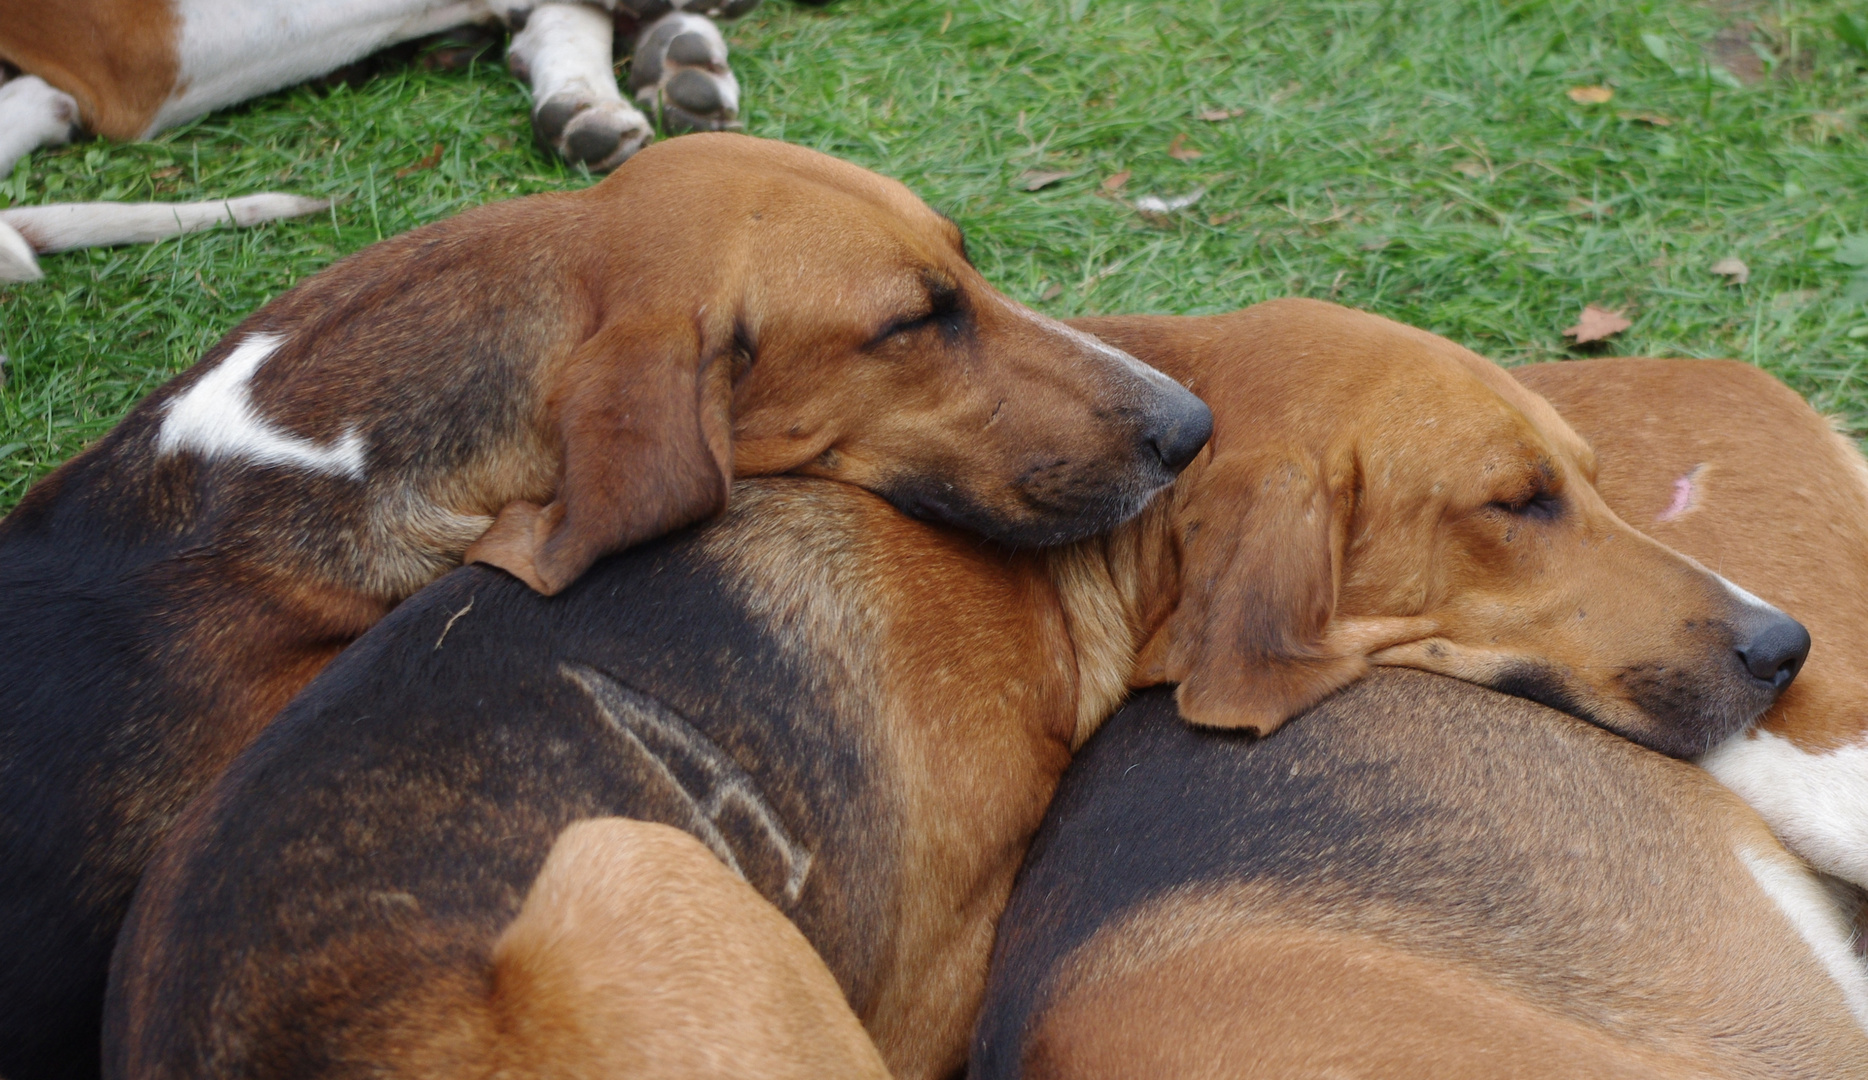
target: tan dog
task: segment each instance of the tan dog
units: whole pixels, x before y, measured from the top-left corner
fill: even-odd
[[[1789,683],[1808,650],[1808,634],[1781,613],[1641,534],[1616,517],[1592,486],[1597,465],[1588,446],[1546,403],[1488,360],[1423,331],[1315,301],[1289,299],[1210,319],[1117,317],[1077,323],[1174,375],[1212,401],[1224,402],[1210,449],[1174,488],[1182,581],[1176,606],[1142,651],[1137,684],[1175,682],[1181,713],[1198,723],[1268,732],[1377,664],[1439,672],[1543,702],[1674,755],[1695,755],[1747,724]]]
[[[1697,747],[1752,717],[1728,711],[1745,678],[1731,643],[1762,614],[1706,570],[1634,536],[1587,495],[1574,435],[1537,399],[1451,343],[1334,306],[1283,301],[1216,318],[1092,323],[1205,390],[1219,433],[1172,494],[1108,536],[1045,552],[1008,551],[908,520],[850,487],[783,479],[742,486],[727,517],[706,529],[606,560],[550,601],[501,576],[470,566],[411,599],[325,670],[191,810],[145,877],[114,961],[106,1054],[112,1077],[476,1075],[512,1058],[485,998],[506,976],[495,951],[576,821],[609,815],[661,821],[695,834],[799,926],[832,971],[890,1067],[899,1077],[946,1078],[963,1065],[995,927],[1023,853],[1072,751],[1123,698],[1139,647],[1193,650],[1202,618],[1224,635],[1249,614],[1274,643],[1300,643],[1337,613],[1315,599],[1328,583],[1298,577],[1273,610],[1246,610],[1267,558],[1330,567],[1365,585],[1354,618],[1385,618],[1417,631],[1427,611],[1463,611],[1504,575],[1442,574],[1427,597],[1406,607],[1374,587],[1380,572],[1420,581],[1438,559],[1485,567],[1508,556],[1528,568],[1523,607],[1552,606],[1551,595],[1648,608],[1625,653],[1617,641],[1516,628],[1517,607],[1446,622],[1449,647],[1508,633],[1527,663],[1642,665],[1660,654],[1699,667],[1707,716],[1680,697],[1649,717],[1638,700],[1607,714],[1658,745]],[[1399,394],[1431,438],[1371,440],[1355,455],[1363,480],[1351,502],[1370,515],[1420,505],[1440,524],[1336,551],[1330,520],[1308,521],[1265,493],[1260,451],[1294,462],[1337,438],[1323,421],[1286,424],[1266,395],[1327,410],[1344,433],[1376,428]],[[1217,637],[1189,684],[1236,711],[1199,713],[1204,722],[1262,719],[1289,684],[1258,637]],[[1545,520],[1487,504],[1522,492],[1505,469],[1556,456],[1564,507]],[[569,1036],[554,1049],[527,1043],[531,1059],[574,1074],[596,1051]],[[563,963],[596,951],[582,938],[562,945]],[[1607,564],[1610,556],[1645,560],[1648,576]],[[1188,797],[1178,785],[1151,786],[1154,802]],[[1358,670],[1338,652],[1327,670],[1348,679]],[[1535,570],[1580,568],[1579,584]],[[615,1041],[627,1041],[630,1021],[611,1015]]]
[[[1063,541],[1113,526],[1141,507],[1203,443],[1211,420],[1197,398],[1129,357],[1015,304],[989,287],[967,261],[957,229],[895,182],[805,149],[731,135],[696,135],[659,144],[590,190],[497,203],[375,246],[310,279],[253,314],[196,366],[150,396],[105,438],[35,486],[0,526],[0,684],[15,690],[0,710],[0,889],[0,1075],[23,1080],[58,1062],[93,1062],[108,952],[142,865],[187,801],[335,654],[403,598],[467,557],[504,566],[543,593],[563,590],[597,557],[722,511],[733,476],[796,470],[864,485],[908,509],[1024,545]],[[677,192],[732,209],[696,218],[660,210]]]
[[[1657,539],[1702,561],[1805,623],[1819,643],[1796,682],[1750,734],[1729,740],[1701,762],[1754,806],[1788,846],[1823,871],[1868,889],[1868,664],[1854,644],[1868,639],[1868,471],[1858,450],[1788,388],[1754,366],[1728,361],[1618,359],[1531,366],[1516,372],[1525,383],[1551,399],[1603,455],[1599,488],[1633,522]]]
[[[1699,771],[1602,737],[1564,718],[1452,684],[1389,676],[1328,700],[1272,741],[1244,746],[1186,735],[1160,724],[1166,703],[1141,701],[1109,724],[1068,775],[1003,926],[971,1077],[1380,1075],[1386,1077],[1840,1077],[1868,1072],[1868,975],[1852,947],[1849,909],[1860,897],[1827,885],[1765,833],[1764,823]],[[1859,882],[1862,775],[1849,754],[1859,742],[1865,665],[1849,645],[1863,630],[1868,521],[1860,454],[1788,388],[1752,366],[1723,361],[1613,359],[1522,367],[1515,374],[1550,400],[1599,453],[1598,491],[1615,511],[1807,620],[1819,640],[1806,666],[1757,729],[1717,747],[1705,762],[1759,810],[1778,835],[1827,871]],[[1153,789],[1170,781],[1183,796],[1163,802]]]

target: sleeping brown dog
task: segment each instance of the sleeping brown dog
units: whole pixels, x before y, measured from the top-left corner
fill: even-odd
[[[1492,363],[1440,337],[1317,301],[1287,299],[1211,319],[1124,317],[1080,320],[1077,324],[1174,375],[1221,408],[1211,446],[1173,489],[1182,581],[1176,606],[1142,651],[1136,685],[1177,682],[1179,712],[1200,724],[1268,731],[1378,664],[1431,670],[1540,701],[1676,756],[1697,754],[1756,718],[1787,685],[1808,652],[1808,635],[1792,619],[1621,522],[1593,488],[1596,463],[1588,445],[1546,403]]]
[[[1205,441],[1210,417],[1193,395],[1114,349],[1015,304],[989,287],[967,261],[957,229],[895,182],[802,148],[730,135],[695,135],[652,147],[594,188],[491,205],[375,246],[314,277],[253,314],[195,367],[149,397],[104,439],[37,485],[0,528],[0,928],[0,1074],[12,1080],[95,1064],[98,1015],[110,945],[142,864],[187,800],[334,654],[410,593],[466,558],[503,566],[544,594],[561,591],[599,556],[722,511],[733,476],[797,471],[859,484],[909,510],[1022,546],[1070,540],[1115,525],[1139,509]],[[699,194],[725,210],[694,218],[656,209]]]
[[[567,829],[591,817],[665,822],[694,834],[795,922],[822,956],[896,1076],[934,1080],[962,1067],[994,930],[1022,856],[1073,750],[1123,698],[1141,646],[1205,723],[1271,725],[1372,662],[1454,663],[1485,646],[1569,688],[1571,706],[1662,749],[1693,749],[1756,717],[1778,690],[1743,667],[1736,649],[1786,618],[1746,602],[1706,570],[1637,536],[1593,496],[1583,444],[1538,398],[1452,343],[1334,305],[1284,301],[1217,318],[1085,321],[1206,393],[1216,418],[1214,441],[1164,499],[1109,535],[1057,550],[1010,552],[906,519],[853,487],[786,478],[745,484],[724,520],[604,561],[551,601],[481,567],[454,572],[400,607],[323,672],[195,804],[144,877],[113,963],[106,1052],[111,1077],[348,1076],[591,1075],[640,1023],[627,995],[584,995],[550,1040],[513,1034],[538,999],[514,973],[602,953],[601,938],[533,936],[524,955],[502,947],[523,911],[542,919],[575,882],[605,881],[605,859]],[[1664,662],[1690,674],[1658,700],[1599,674]],[[1321,483],[1338,461],[1359,479],[1333,493]],[[1577,609],[1608,626],[1571,631]]]

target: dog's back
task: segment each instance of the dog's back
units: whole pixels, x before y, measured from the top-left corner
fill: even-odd
[[[564,828],[585,818],[617,816],[669,823],[700,838],[804,930],[894,1065],[961,1052],[995,915],[1050,789],[1031,778],[1061,773],[1075,710],[1072,674],[1035,658],[1069,655],[1016,570],[1042,583],[1041,562],[905,519],[879,500],[838,483],[777,480],[741,486],[726,521],[608,559],[560,596],[544,599],[501,573],[469,566],[411,599],[336,660],[192,808],[144,879],[115,957],[106,1035],[106,1073],[120,1076],[471,1075],[496,1059],[500,969],[493,955]],[[958,1062],[928,1062],[932,1076]]]
[[[970,1076],[1075,1077],[1378,1075],[1396,1077],[1686,1076],[1836,1077],[1868,1070],[1868,1047],[1840,990],[1773,900],[1796,891],[1798,868],[1745,808],[1704,774],[1542,707],[1437,676],[1386,670],[1334,696],[1269,739],[1253,742],[1180,725],[1164,691],[1141,695],[1090,742],[1067,775],[1004,918]]]

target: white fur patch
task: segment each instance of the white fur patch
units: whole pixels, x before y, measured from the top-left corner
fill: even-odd
[[[144,137],[207,112],[322,75],[389,45],[459,25],[492,18],[497,8],[484,0],[289,0],[173,0],[180,27],[177,51],[181,69],[176,90],[161,108]]]
[[[1846,916],[1827,888],[1804,866],[1779,851],[1752,851],[1741,848],[1735,853],[1762,890],[1783,913],[1841,991],[1851,1012],[1861,1026],[1868,1029],[1868,971],[1857,958],[1852,948],[1853,932]]]
[[[229,355],[168,404],[156,448],[162,456],[192,450],[207,459],[238,458],[260,465],[287,465],[360,479],[365,475],[365,440],[353,428],[334,445],[324,446],[282,430],[254,413],[249,389],[250,379],[285,339],[280,334],[254,334],[243,341]]]
[[[1868,888],[1868,741],[1817,754],[1803,751],[1787,738],[1761,730],[1732,737],[1700,759],[1701,765],[1754,808],[1786,846],[1824,872]]]

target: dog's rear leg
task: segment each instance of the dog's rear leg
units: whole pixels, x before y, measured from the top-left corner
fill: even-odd
[[[0,180],[9,175],[17,162],[35,149],[69,142],[77,131],[79,112],[76,100],[34,76],[21,76],[6,81],[0,87]]]
[[[719,0],[691,0],[685,4],[678,1],[674,9],[644,26],[635,43],[629,78],[630,89],[641,106],[658,115],[665,130],[675,132],[738,129],[739,85],[729,66],[726,41],[716,25],[701,10],[731,18],[754,8],[757,2],[724,4]]]
[[[616,167],[647,143],[653,135],[649,119],[623,99],[612,69],[613,24],[611,15],[596,7],[578,3],[545,3],[531,10],[509,46],[509,62],[515,74],[530,83],[534,102],[532,117],[534,133],[541,146],[570,161],[601,171]]]
[[[690,835],[664,825],[605,817],[574,823],[560,834],[519,913],[494,946],[499,1075],[577,1078],[734,1076],[766,1080],[820,1078],[887,1078],[886,1068],[821,959],[791,922]]]

